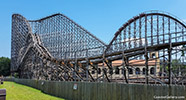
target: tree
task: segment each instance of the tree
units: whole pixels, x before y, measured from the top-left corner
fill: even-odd
[[[5,57],[0,57],[0,75],[6,76],[10,75],[10,64],[11,60],[9,58]]]

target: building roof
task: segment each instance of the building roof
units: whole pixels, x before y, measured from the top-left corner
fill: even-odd
[[[145,66],[145,60],[141,60],[143,59],[139,60],[130,60],[129,62],[129,66]],[[121,60],[115,60],[117,61],[112,61],[112,66],[114,67],[121,66],[123,61]],[[156,60],[152,60],[148,61],[148,66],[155,66],[156,64]],[[102,66],[103,64],[102,63],[97,64],[100,66]],[[104,64],[104,66],[105,68],[106,66],[106,64]]]

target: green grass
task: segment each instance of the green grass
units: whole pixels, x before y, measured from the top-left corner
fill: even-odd
[[[16,82],[4,82],[4,83],[2,86],[0,83],[0,89],[5,88],[6,90],[6,100],[65,100],[57,97],[56,97],[46,94],[43,93],[39,90],[23,85],[15,83]]]

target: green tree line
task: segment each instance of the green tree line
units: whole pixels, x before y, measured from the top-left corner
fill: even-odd
[[[9,58],[5,57],[0,57],[0,75],[7,76],[11,75],[10,74],[10,64],[11,60]]]

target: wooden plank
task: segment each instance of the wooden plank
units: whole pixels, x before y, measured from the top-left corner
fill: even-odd
[[[116,100],[121,100],[121,85],[120,84],[116,84],[117,93],[116,94],[116,98],[117,96]]]
[[[97,83],[93,82],[95,83],[92,83],[91,92],[91,96],[90,100],[96,100],[97,98],[97,91],[98,87],[97,89]]]
[[[90,100],[91,92],[92,91],[90,87],[91,87],[91,83],[87,82],[86,83],[86,100]]]
[[[77,100],[82,100],[81,96],[82,94],[82,83],[80,82],[78,82],[78,91],[77,96]]]
[[[102,97],[103,96],[102,93],[103,95],[102,88],[102,83],[98,82],[100,83],[97,83],[97,89],[98,87],[97,92],[98,96],[97,94],[97,100],[103,100]]]
[[[68,99],[67,94],[67,84],[66,86],[67,82],[64,82],[64,88],[63,86],[64,90],[64,95],[65,99]]]
[[[6,100],[6,89],[0,89],[0,100]]]
[[[68,82],[67,86],[68,90],[68,99],[71,100],[72,100],[74,96],[73,93],[73,82]]]
[[[121,86],[121,99],[123,100],[127,100],[128,96],[128,86],[124,84],[121,84],[120,88]]]
[[[108,89],[109,84],[108,86],[109,83],[101,83],[102,85],[101,89],[102,87],[102,100],[109,100],[109,96],[111,95],[109,90]],[[110,88],[111,88],[111,87],[110,86]]]
[[[87,84],[83,82],[82,85],[82,100],[86,100],[86,96],[85,98],[86,94],[86,86],[85,85]]]
[[[60,93],[61,97],[63,97],[65,100],[65,94],[64,96],[65,92],[65,87],[64,89],[65,85],[65,82],[61,82],[63,83],[59,85],[61,85],[61,95]]]
[[[112,94],[112,100],[118,100],[117,97],[117,92],[118,94],[117,89],[116,87],[117,83],[112,83],[112,87],[111,85],[112,89],[112,92],[111,90]]]

